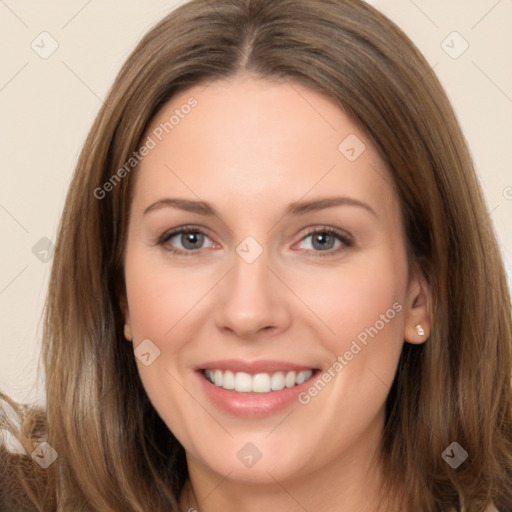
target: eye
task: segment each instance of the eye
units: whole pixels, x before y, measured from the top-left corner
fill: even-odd
[[[155,243],[160,245],[167,251],[175,254],[184,256],[195,255],[202,249],[215,247],[215,245],[202,229],[192,226],[186,226],[164,233]],[[353,239],[349,234],[333,228],[320,227],[311,231],[300,240],[299,245],[309,239],[312,240],[303,248],[317,256],[327,256],[340,253],[353,245]],[[206,240],[210,241],[209,247],[204,246]]]
[[[300,243],[304,243],[306,240],[311,239],[309,243],[307,243],[305,249],[312,252],[317,256],[326,256],[340,253],[353,245],[352,237],[346,233],[333,228],[321,227],[315,229],[302,238]]]
[[[210,239],[203,230],[195,227],[191,227],[187,226],[164,233],[157,242],[158,244],[163,246],[164,249],[170,252],[183,255],[192,255],[196,254],[198,250],[206,248],[204,246],[205,241]],[[213,241],[210,246],[210,247],[214,246]]]

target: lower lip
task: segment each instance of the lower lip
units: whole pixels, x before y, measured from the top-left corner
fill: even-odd
[[[250,418],[259,418],[273,415],[285,409],[298,400],[298,395],[310,386],[318,371],[315,371],[310,379],[299,385],[289,388],[285,388],[279,391],[273,391],[266,393],[243,393],[232,390],[227,390],[212,383],[205,378],[202,371],[196,371],[197,374],[202,383],[204,391],[211,401],[221,410],[228,413],[239,417]]]

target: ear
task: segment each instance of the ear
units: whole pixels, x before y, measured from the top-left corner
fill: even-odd
[[[125,323],[124,326],[124,334],[125,338],[129,341],[133,341],[131,323],[130,315],[128,306],[127,301],[125,297],[122,297],[120,301],[120,307],[124,314]]]
[[[426,280],[419,270],[415,270],[411,275],[407,293],[404,340],[413,344],[420,344],[426,342],[431,332],[431,325],[430,312],[431,298],[430,289]]]
[[[124,335],[126,339],[130,342],[134,341],[133,340],[132,338],[131,325],[129,322],[129,320],[128,319],[125,323],[124,328]]]

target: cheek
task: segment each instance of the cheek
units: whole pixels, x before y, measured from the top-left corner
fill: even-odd
[[[337,265],[320,264],[316,269],[303,272],[292,266],[281,271],[284,281],[290,284],[307,309],[302,304],[292,301],[286,306],[295,312],[294,318],[311,329],[311,336],[323,338],[322,343],[334,353],[339,354],[349,349],[352,341],[358,339],[363,342],[374,337],[367,331],[373,327],[379,331],[380,339],[384,337],[402,342],[403,322],[397,310],[404,300],[407,265],[405,252],[392,247],[381,246]],[[169,335],[174,328],[178,332],[184,319],[190,330],[193,326],[185,317],[190,313],[197,315],[208,307],[209,301],[204,299],[219,277],[210,267],[195,266],[193,272],[187,266],[179,267],[166,264],[164,255],[156,260],[149,257],[145,251],[134,248],[127,259],[125,275],[133,338],[137,342],[146,338],[160,340],[173,339],[173,344],[165,343],[166,352],[174,352],[180,349],[179,337]]]
[[[403,331],[403,315],[399,314],[403,308],[407,268],[405,253],[389,250],[381,250],[370,253],[334,268],[312,273],[309,277],[303,279],[297,295],[304,297],[311,310],[325,325],[320,332],[324,333],[324,339],[329,341],[330,348],[338,353],[349,348],[351,341],[359,337],[363,340],[367,329],[375,325],[382,337],[393,338],[400,338]]]
[[[125,265],[125,278],[134,348],[149,340],[157,347],[157,357],[146,366],[137,359],[137,365],[143,386],[152,404],[172,430],[187,438],[188,421],[196,421],[193,417],[199,413],[192,405],[189,397],[178,382],[183,380],[177,369],[180,365],[180,354],[189,337],[193,335],[192,328],[186,316],[204,292],[201,286],[191,286],[190,274],[181,269],[170,269],[165,260],[155,261],[154,255],[151,259],[145,250],[134,246],[128,253]]]
[[[204,294],[207,288],[203,277],[196,273],[192,276],[186,269],[172,268],[165,264],[164,255],[162,261],[149,258],[144,252],[133,249],[126,261],[125,270],[125,278],[133,337],[136,341],[146,338],[158,340],[164,339],[169,332]]]
[[[312,469],[353,444],[382,408],[394,375],[403,340],[403,315],[396,309],[403,303],[407,269],[405,255],[388,247],[381,246],[337,265],[322,264],[301,268],[291,265],[280,269],[279,274],[293,291],[292,295],[287,287],[279,297],[279,305],[291,313],[292,331],[325,356],[326,365],[334,363],[341,357],[344,367],[321,392],[311,390],[308,405],[297,404],[297,419],[282,424],[283,437],[277,436],[262,441],[271,453],[282,453],[284,446],[304,448],[287,450],[278,466],[293,467],[307,459]],[[219,447],[219,453],[201,444],[205,435],[202,426],[211,420],[177,381],[186,382],[187,355],[193,348],[191,341],[205,339],[214,327],[212,320],[217,304],[208,293],[225,271],[206,266],[193,268],[171,266],[162,259],[151,258],[142,250],[134,248],[129,254],[126,264],[126,283],[134,341],[138,343],[146,338],[154,339],[161,347],[161,355],[149,368],[137,363],[143,385],[153,405],[178,439],[194,453],[208,453],[211,465],[220,464],[227,446],[219,441],[224,435],[213,422],[209,440]],[[303,439],[327,439],[310,454]]]

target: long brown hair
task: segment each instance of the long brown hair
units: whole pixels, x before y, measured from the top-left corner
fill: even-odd
[[[46,471],[53,472],[56,498],[62,510],[124,511],[177,511],[179,494],[188,475],[184,450],[153,409],[139,379],[132,348],[123,335],[125,294],[123,261],[135,169],[109,187],[108,193],[97,193],[141,146],[147,127],[158,111],[179,89],[244,72],[271,79],[300,83],[330,98],[364,129],[391,171],[401,204],[411,262],[421,268],[432,293],[432,331],[427,342],[418,346],[405,343],[388,401],[380,457],[385,477],[383,492],[396,498],[404,511],[482,511],[492,501],[502,512],[512,510],[512,332],[511,305],[503,263],[466,143],[450,103],[433,71],[412,42],[395,24],[365,2],[354,0],[194,0],[174,10],[143,38],[122,68],[86,140],[70,186],[58,234],[45,313],[43,360],[47,378],[46,438],[60,456]],[[455,441],[469,454],[466,460],[454,470],[441,455]],[[51,498],[37,510],[55,510]]]

